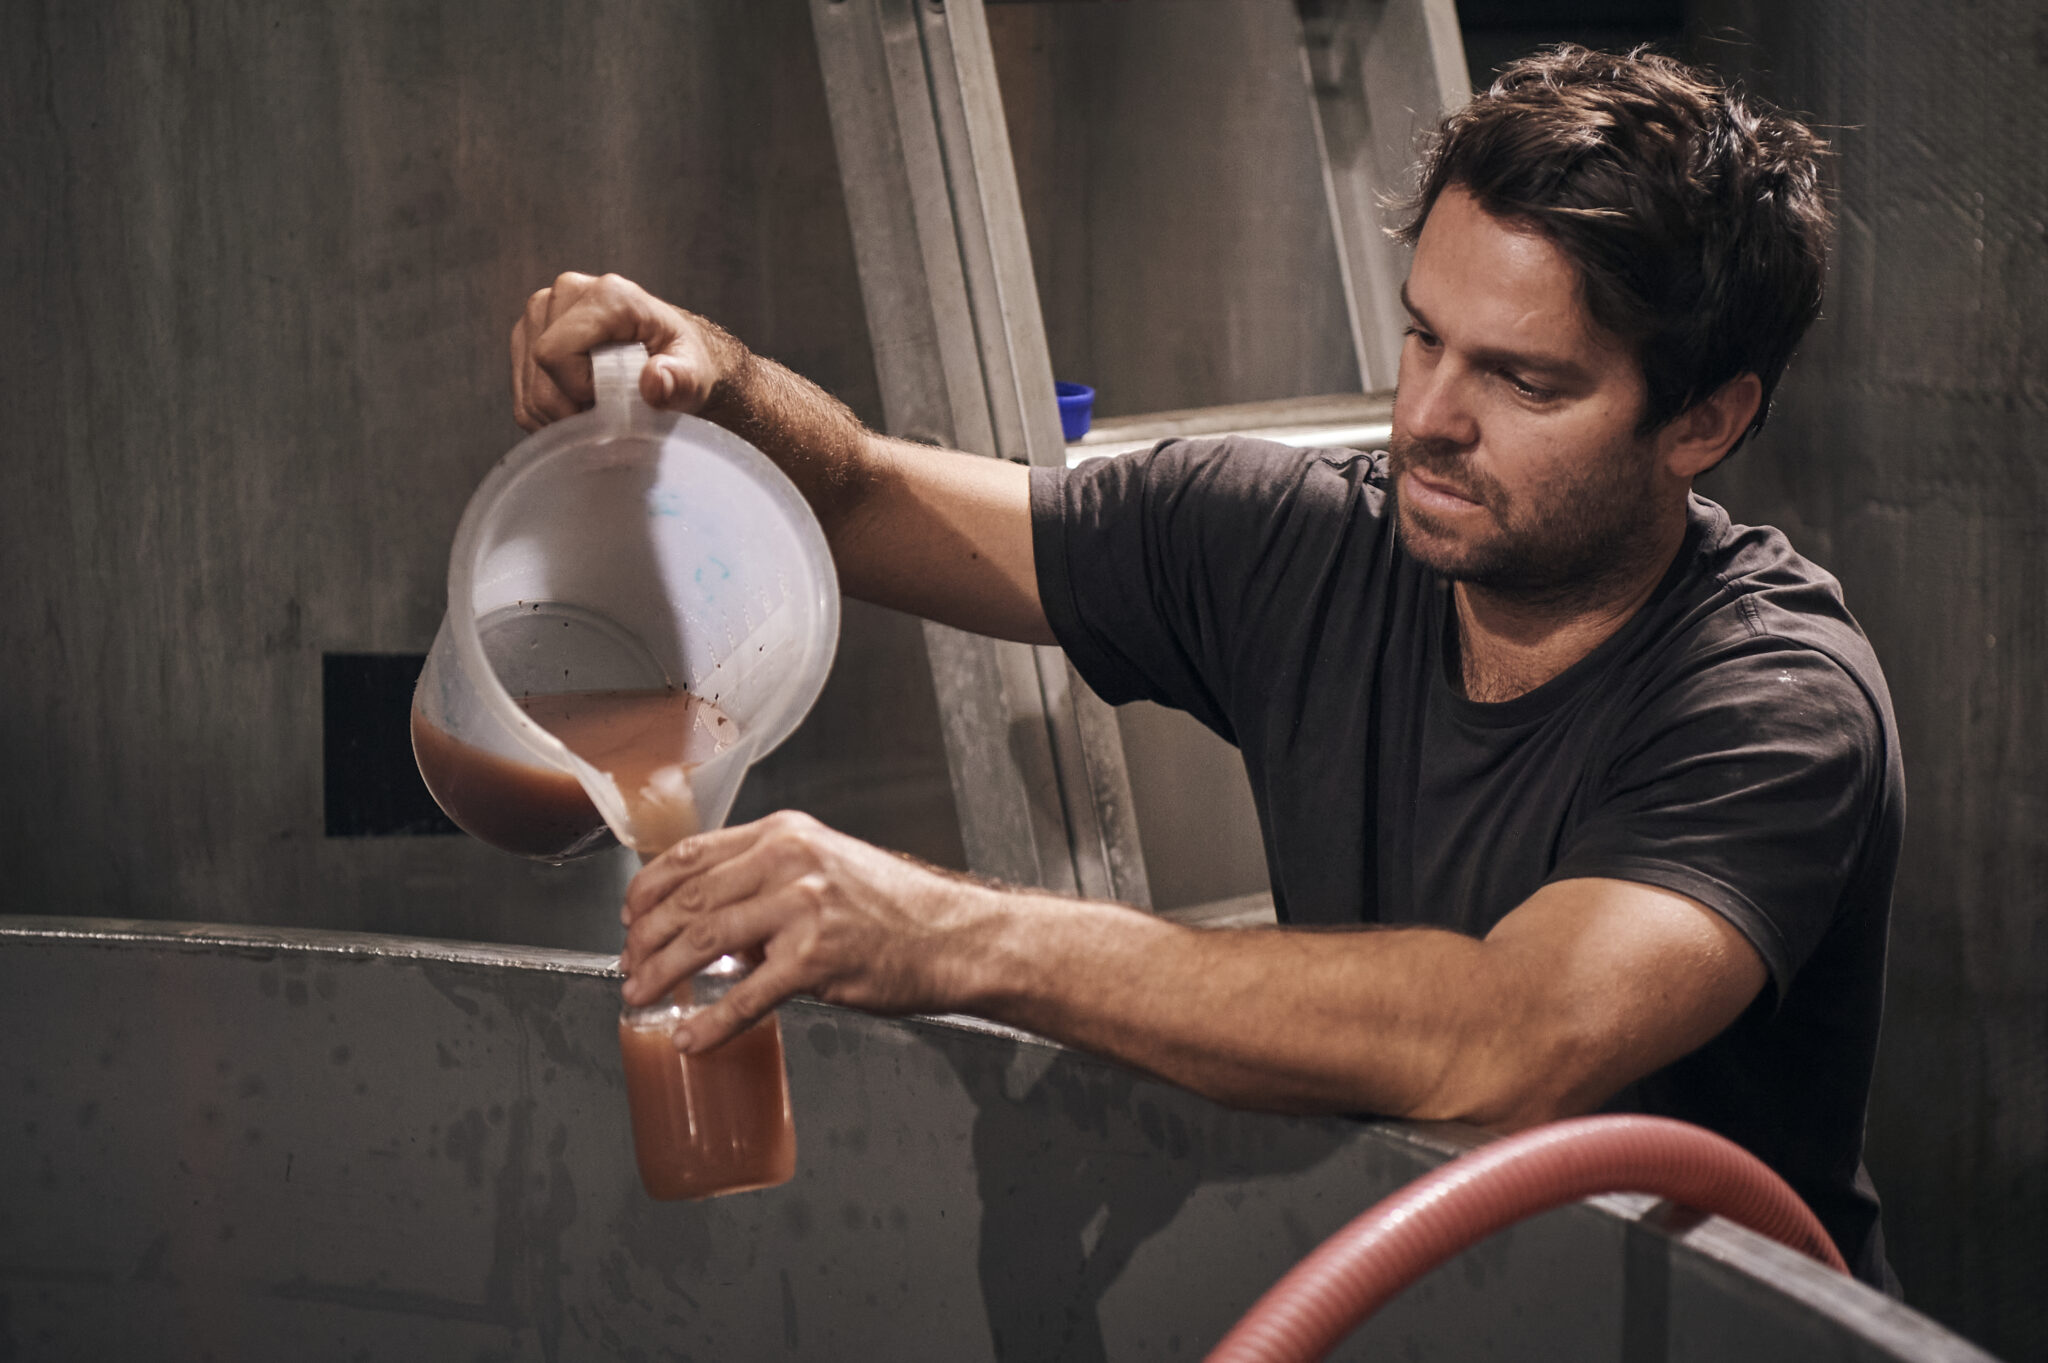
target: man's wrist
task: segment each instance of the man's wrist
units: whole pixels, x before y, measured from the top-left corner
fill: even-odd
[[[997,993],[997,980],[1007,972],[1003,962],[1013,914],[1009,901],[1017,893],[964,877],[945,876],[940,893],[950,900],[934,963],[934,1002],[942,1012],[969,1013],[987,1008]]]
[[[1016,889],[969,882],[962,885],[961,914],[945,945],[946,1008],[1040,1031],[1078,1006],[1085,1011],[1106,1002],[1095,995],[1106,963],[1136,953],[1155,959],[1163,944],[1159,935],[1181,931],[1145,912],[1109,902],[1077,899],[1034,889]]]
[[[698,415],[729,428],[758,416],[756,402],[750,400],[755,356],[743,342],[715,323],[691,314],[700,329],[706,353],[712,364],[713,378],[706,400]]]

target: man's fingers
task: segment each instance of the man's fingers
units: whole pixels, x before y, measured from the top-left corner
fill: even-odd
[[[576,305],[594,288],[600,283],[599,277],[572,271],[564,271],[557,275],[546,292],[550,295],[552,301],[548,317],[550,321]]]
[[[638,341],[647,347],[650,359],[640,374],[640,394],[652,407],[697,414],[708,403],[719,381],[722,332],[690,314],[656,298],[637,285],[616,275],[597,277],[568,272],[530,297],[513,337],[514,415],[530,431],[589,407],[595,399],[589,352],[600,345]]]
[[[765,820],[701,833],[682,840],[646,864],[635,874],[627,889],[622,917],[629,926],[661,905],[682,886],[712,872],[715,868],[748,852],[766,833]]]
[[[588,352],[600,345],[639,341],[654,355],[668,349],[679,338],[681,314],[631,282],[610,274],[594,281],[578,274],[561,276],[551,291],[555,296],[545,328],[534,338],[534,361],[579,408],[595,400]]]
[[[701,1011],[686,1017],[673,1034],[674,1045],[683,1053],[701,1053],[736,1036],[788,998],[806,988],[798,966],[793,961],[772,959],[732,987],[723,998]]]
[[[639,1006],[655,1000],[725,953],[742,953],[767,941],[790,924],[807,901],[803,894],[784,885],[768,894],[695,917],[653,950],[632,962],[621,995],[629,1005]]]
[[[653,354],[641,375],[641,394],[644,400],[658,409],[696,414],[708,403],[717,381],[716,364],[696,337],[679,337],[665,353]]]
[[[562,393],[552,376],[539,366],[533,355],[534,342],[544,331],[553,312],[559,304],[554,288],[538,290],[530,297],[520,320],[512,330],[512,357],[514,388],[514,417],[524,430],[532,431],[576,413],[579,406]]]
[[[601,330],[596,333],[599,339],[574,347],[565,347],[559,333],[564,323],[558,321],[536,339],[533,348],[533,369],[537,383],[543,383],[553,390],[566,410],[561,415],[572,415],[591,406],[595,401],[594,372],[588,351],[596,345],[606,343],[607,338]]]
[[[758,843],[682,882],[653,909],[629,920],[622,962],[630,973],[639,960],[660,948],[667,940],[687,930],[693,919],[760,896],[777,880],[775,859],[762,855],[762,844]]]
[[[601,297],[612,284],[611,292],[631,291],[646,297],[638,288],[608,275],[604,280],[574,272],[563,272],[547,287],[530,296],[515,334],[515,417],[529,430],[574,415],[595,401],[588,349],[606,341],[640,339],[635,335],[600,335],[582,345],[565,349],[552,334],[568,323],[564,336],[576,335],[579,317],[594,310],[604,320],[599,326],[618,326],[617,309]]]
[[[526,323],[523,314],[521,319],[515,322],[510,332],[509,343],[513,390],[513,409],[514,419],[521,428],[530,432],[538,428],[528,411],[525,398],[525,353],[524,334]]]

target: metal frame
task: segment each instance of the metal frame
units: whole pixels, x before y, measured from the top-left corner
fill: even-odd
[[[1382,230],[1381,202],[1406,190],[1418,134],[1471,97],[1454,0],[1302,0],[1303,58],[1363,391],[1391,391],[1396,383],[1401,335],[1407,320],[1398,297],[1409,253]]]
[[[8,1094],[0,1286],[11,1302],[6,1331],[35,1357],[548,1358],[684,1351],[701,1358],[1092,1359],[1155,1356],[1175,1333],[1195,1355],[1302,1253],[1365,1206],[1484,1139],[1474,1128],[1233,1112],[1174,1086],[1006,1028],[955,1018],[878,1019],[797,998],[779,1009],[799,1133],[799,1175],[783,1188],[695,1204],[649,1203],[634,1176],[616,1045],[617,965],[610,956],[347,933],[204,924],[0,915],[0,1091]],[[1492,1237],[1383,1309],[1332,1358],[1561,1356],[1578,1359],[1995,1363],[1988,1355],[1898,1303],[1728,1222],[1679,1214],[1648,1197],[1615,1194],[1544,1215]]]
[[[984,14],[978,0],[813,0],[812,13],[889,433],[1040,466],[1065,462],[1045,336]],[[925,632],[968,865],[978,873],[1056,891],[1150,905],[1115,714],[1076,677],[1060,650],[994,640],[927,623]]]

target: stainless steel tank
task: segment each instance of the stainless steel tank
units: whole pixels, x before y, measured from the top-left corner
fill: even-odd
[[[693,1204],[649,1202],[634,1170],[614,1027],[618,1002],[610,957],[363,935],[90,919],[0,917],[0,1094],[0,1359],[333,1359],[1054,1360],[1198,1358],[1286,1267],[1361,1209],[1472,1142],[1470,1130],[1237,1113],[1125,1069],[1012,1032],[951,1019],[883,1020],[803,1001],[782,1011],[800,1139],[797,1178],[780,1188]],[[1607,1197],[1542,1217],[1488,1240],[1414,1286],[1343,1346],[1342,1359],[1984,1360],[1987,1356],[1895,1303],[1719,1220],[1698,1224],[1642,1197]]]

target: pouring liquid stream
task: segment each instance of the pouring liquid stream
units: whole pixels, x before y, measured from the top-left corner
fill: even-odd
[[[689,779],[691,769],[733,745],[739,735],[738,725],[712,704],[686,692],[668,690],[575,692],[526,697],[519,702],[531,717],[592,766],[612,778],[627,806],[632,846],[645,861],[699,828]]]
[[[716,1000],[745,970],[729,957],[676,988],[675,997],[648,1007],[623,1009],[618,1025],[638,1167],[648,1196],[660,1200],[697,1199],[779,1185],[795,1173],[795,1133],[779,1019],[772,1014],[712,1051],[682,1056],[673,1045],[674,1028],[689,1013]],[[606,693],[539,696],[522,703],[535,720],[615,782],[627,805],[634,849],[644,863],[699,827],[688,780],[689,768],[732,745],[738,727],[716,708],[686,693]]]
[[[657,1200],[698,1199],[781,1184],[794,1174],[795,1134],[779,1020],[772,1014],[712,1051],[682,1056],[673,1043],[674,1028],[686,1015],[721,995],[745,969],[729,958],[677,987],[676,998],[620,1013],[619,1034],[637,1161],[645,1191]],[[633,847],[644,863],[699,827],[688,780],[689,768],[723,750],[738,738],[737,726],[716,708],[686,693],[604,692],[535,697],[523,703],[529,714],[586,761],[612,778],[626,803]]]
[[[650,1198],[696,1199],[781,1184],[794,1175],[795,1134],[779,1020],[773,1013],[712,1051],[682,1056],[672,1044],[680,1020],[721,995],[745,969],[727,957],[653,1005],[622,1010],[618,1030],[638,1168]],[[682,691],[648,690],[562,693],[521,698],[521,708],[586,762],[611,778],[626,804],[632,844],[644,863],[699,828],[688,779],[691,768],[727,749],[740,737],[737,724],[713,705]],[[567,857],[608,836],[596,807],[572,773],[515,762],[459,742],[413,712],[411,726],[420,765],[451,817],[469,832],[504,849],[532,856]]]

